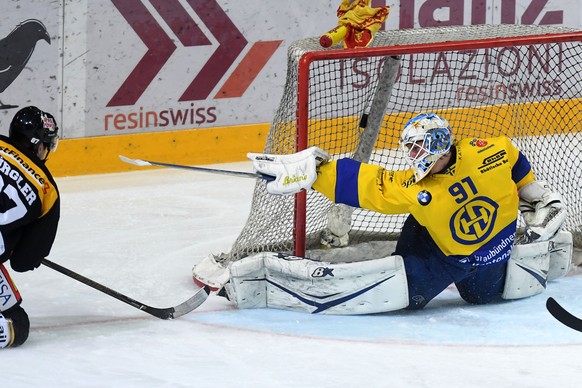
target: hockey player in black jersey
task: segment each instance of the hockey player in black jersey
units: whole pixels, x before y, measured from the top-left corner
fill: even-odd
[[[33,106],[28,106],[17,112],[11,122],[8,137],[0,135],[0,348],[19,346],[25,342],[28,337],[30,324],[28,317],[21,305],[22,299],[7,270],[4,263],[9,262],[13,271],[22,272],[34,270],[49,253],[55,239],[60,213],[60,204],[58,188],[45,163],[50,153],[55,150],[58,142],[58,128],[54,116]]]

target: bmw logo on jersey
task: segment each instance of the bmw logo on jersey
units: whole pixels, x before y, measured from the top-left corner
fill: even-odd
[[[419,192],[417,196],[417,199],[420,205],[425,206],[429,204],[432,200],[432,196],[429,191],[423,190]]]

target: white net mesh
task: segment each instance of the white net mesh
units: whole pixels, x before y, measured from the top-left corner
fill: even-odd
[[[553,189],[562,193],[569,207],[569,215],[565,228],[573,232],[576,246],[582,246],[582,206],[581,189],[582,119],[579,102],[582,95],[582,42],[566,38],[540,43],[539,38],[527,40],[523,38],[553,33],[571,37],[568,29],[550,26],[482,25],[391,31],[379,31],[370,49],[360,50],[357,57],[323,59],[312,62],[309,67],[308,109],[303,113],[308,121],[307,145],[320,147],[336,157],[349,155],[394,169],[408,168],[397,149],[397,140],[405,122],[420,111],[431,111],[447,118],[457,138],[495,136],[501,134],[509,136],[528,158],[538,178],[547,181]],[[268,195],[260,180],[256,186],[248,221],[230,251],[221,255],[223,260],[235,260],[259,251],[293,252],[295,198]],[[316,37],[295,42],[289,49],[287,80],[281,102],[271,126],[264,152],[282,154],[294,153],[297,147],[298,81],[299,60],[307,52],[340,52],[340,48],[322,49]],[[371,239],[388,240],[397,236],[406,215],[384,215],[355,208],[352,214],[351,244]],[[309,192],[307,196],[306,223],[307,248],[318,248],[321,232],[326,226],[328,209],[333,205],[319,193]],[[385,64],[397,70],[386,77],[395,81],[382,91],[389,81],[378,82]],[[384,96],[378,117],[374,112],[374,96]],[[514,43],[492,44],[490,39],[514,37]],[[362,121],[363,116],[369,122],[379,118],[377,131]],[[392,47],[390,53],[382,52],[378,47]],[[368,143],[361,141],[362,134],[368,137]],[[461,49],[455,43],[464,43]]]

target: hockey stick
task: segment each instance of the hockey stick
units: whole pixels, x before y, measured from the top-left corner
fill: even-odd
[[[566,310],[556,301],[551,297],[549,297],[546,302],[546,307],[550,314],[561,323],[573,329],[578,331],[582,331],[582,319],[576,317]]]
[[[251,178],[258,178],[270,181],[274,180],[275,178],[269,175],[258,173],[254,173],[238,171],[216,169],[175,164],[158,162],[151,161],[138,159],[133,159],[120,155],[119,154],[119,158],[124,162],[138,166],[142,167],[147,166],[156,166],[174,168],[205,172],[211,173],[218,174]]]
[[[200,306],[207,298],[211,290],[206,286],[197,291],[190,299],[176,306],[167,308],[157,308],[146,305],[94,281],[85,277],[47,259],[43,259],[42,264],[91,287],[149,314],[161,319],[173,319],[179,317],[188,313]]]

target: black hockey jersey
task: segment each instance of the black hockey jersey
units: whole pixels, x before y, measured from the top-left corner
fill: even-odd
[[[36,269],[40,264],[42,259],[49,255],[56,235],[60,214],[60,200],[57,186],[48,169],[40,159],[31,152],[21,150],[11,143],[10,139],[4,136],[0,136],[0,263],[9,260],[12,268],[16,271],[21,272]]]

